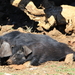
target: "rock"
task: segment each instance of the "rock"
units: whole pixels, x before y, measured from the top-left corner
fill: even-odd
[[[69,53],[71,54],[67,54],[65,59],[65,63],[68,64],[73,64],[73,53]]]

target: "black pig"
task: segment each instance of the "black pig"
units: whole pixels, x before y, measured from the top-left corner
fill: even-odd
[[[66,55],[70,53],[73,53],[74,55],[74,60],[75,58],[75,52],[65,44],[58,42],[55,40],[46,35],[33,34],[27,33],[21,33],[13,39],[13,41],[15,44],[15,45],[12,50],[12,51],[16,51],[14,50],[18,51],[10,57],[7,62],[9,64],[21,64],[27,61],[31,61],[31,65],[38,65],[44,62],[49,61],[58,61],[64,58],[65,58]]]

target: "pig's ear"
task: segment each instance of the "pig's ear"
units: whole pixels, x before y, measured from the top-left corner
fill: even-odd
[[[13,55],[12,54],[11,48],[9,43],[5,41],[3,41],[3,42],[0,49],[0,57],[5,57]]]
[[[32,53],[32,50],[27,47],[28,46],[23,46],[25,56],[30,55],[28,54]]]

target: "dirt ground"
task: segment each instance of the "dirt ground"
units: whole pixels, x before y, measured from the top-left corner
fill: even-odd
[[[65,64],[65,62],[63,61],[49,61],[47,62],[42,64],[38,66],[32,66],[31,67],[30,62],[25,63],[21,65],[8,65],[0,66],[0,75],[75,75],[75,62],[72,63],[74,64]],[[54,39],[55,39],[60,42],[62,42],[68,44],[68,41],[71,41],[69,40],[74,41],[75,37],[74,39],[75,34],[70,35],[68,36],[64,34],[63,34],[59,31],[54,28],[53,30],[49,32],[44,32],[46,31],[39,33],[33,32],[31,33],[38,34],[44,34],[49,36],[53,38]],[[9,32],[17,30],[18,31],[26,33],[30,33],[30,29],[26,29],[26,30],[20,27],[16,29],[11,28],[14,26],[12,25],[3,25],[5,26],[1,26],[0,29],[1,29],[0,34],[1,35],[5,34]],[[69,46],[74,50],[75,51],[74,45],[73,47]]]
[[[63,27],[61,24],[60,28],[57,28],[60,30],[58,30],[55,28],[49,31],[45,31],[45,30],[41,32],[39,31],[38,33],[37,30],[32,30],[34,31],[32,32],[31,33],[32,29],[33,26],[33,29],[37,28],[36,24],[37,26],[36,22],[35,22],[31,20],[30,19],[25,13],[18,8],[9,4],[8,1],[10,0],[1,0],[0,3],[0,35],[2,35],[12,31],[17,31],[15,30],[26,33],[41,34],[47,35],[60,42],[65,43],[75,51],[75,33],[72,33],[72,35],[69,35],[63,34],[59,31],[63,30],[62,31],[64,34],[64,29],[61,27]],[[75,75],[75,62],[74,60],[73,64],[67,64],[63,61],[49,61],[47,62],[42,64],[38,66],[32,66],[31,67],[30,62],[27,62],[23,64],[19,65],[6,65],[0,66],[0,75]],[[67,0],[65,0],[67,1],[69,1]],[[70,2],[71,0],[69,0]],[[73,0],[71,1],[75,1]],[[73,40],[73,44],[72,42]]]

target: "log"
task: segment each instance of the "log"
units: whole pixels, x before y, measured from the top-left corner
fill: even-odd
[[[75,7],[73,6],[67,5],[63,5],[59,6],[51,5],[50,1],[49,3],[48,0],[44,0],[43,4],[45,4],[42,6],[46,6],[44,8],[40,9],[36,7],[32,1],[29,1],[27,5],[26,5],[24,10],[23,11],[28,15],[30,19],[35,21],[38,22],[38,26],[43,28],[47,30],[49,30],[52,26],[61,25],[66,25],[65,32],[68,33],[71,31],[74,31],[75,33]]]
[[[38,22],[38,26],[43,27],[45,29],[49,29],[50,27],[49,23],[46,23],[46,12],[45,14],[44,9],[38,9],[34,4],[32,1],[30,1],[25,8],[27,8],[23,11],[30,17],[30,19],[35,21]],[[53,24],[55,20],[56,19],[52,16],[50,16],[52,17],[47,20],[51,21],[50,24]],[[47,9],[49,6],[48,7],[46,3],[46,6],[44,2],[44,5]],[[49,2],[44,1],[47,3]],[[49,4],[48,3],[48,5],[49,5]],[[51,8],[51,5],[50,6]]]
[[[64,5],[58,6],[59,7],[54,6],[50,8],[46,8],[44,11],[44,9],[40,9],[36,8],[33,2],[29,2],[29,3],[26,7],[25,13],[31,18],[29,19],[31,19],[38,22],[38,26],[40,26],[47,30],[51,29],[49,28],[56,25],[62,25],[66,24],[66,27],[65,32],[68,33],[70,32],[68,31],[73,31],[75,28],[75,7],[73,6],[68,5]],[[32,8],[34,9],[30,9],[30,7]]]
[[[68,33],[70,32],[68,31],[73,31],[75,28],[75,7],[74,6],[66,5],[60,5],[62,6],[50,8],[45,10],[45,12],[47,16],[47,18],[51,18],[51,15],[53,15],[55,19],[54,24],[56,23],[56,25],[61,25],[66,24],[66,27],[65,32]],[[54,25],[50,25],[50,27],[52,26]],[[50,21],[49,20],[49,22],[50,22]],[[56,21],[56,22],[55,23],[55,21]]]

